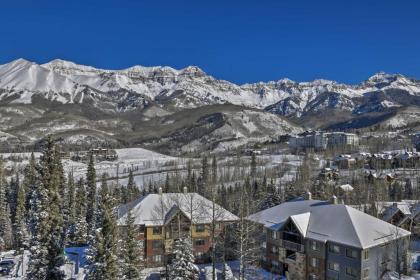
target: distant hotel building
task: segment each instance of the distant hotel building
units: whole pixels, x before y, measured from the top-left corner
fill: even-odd
[[[359,137],[355,134],[351,133],[337,132],[326,133],[320,132],[315,132],[298,136],[294,136],[289,139],[289,146],[292,150],[297,151],[301,150],[312,149],[317,151],[324,150],[328,147],[350,147],[359,145]]]

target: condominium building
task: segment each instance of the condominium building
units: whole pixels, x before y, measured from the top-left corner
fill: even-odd
[[[129,210],[134,217],[134,223],[138,231],[138,240],[144,244],[144,251],[147,267],[156,267],[165,265],[171,258],[171,251],[174,240],[180,238],[192,238],[193,250],[197,262],[204,262],[209,260],[209,251],[212,245],[213,239],[221,233],[227,224],[237,221],[237,217],[217,204],[213,203],[197,193],[162,193],[161,190],[159,194],[150,194],[128,204],[120,206],[117,211],[117,222],[120,231],[124,231],[127,215]],[[214,230],[211,229],[214,224]]]
[[[309,199],[298,199],[293,201],[287,202],[249,216],[248,219],[260,224],[264,229],[263,247],[265,251],[262,261],[263,266],[270,271],[287,276],[287,279],[303,280],[308,279],[325,279],[330,280],[341,279],[379,279],[385,271],[395,271],[397,266],[403,269],[406,258],[410,232],[345,205],[338,204],[334,198],[334,203]]]

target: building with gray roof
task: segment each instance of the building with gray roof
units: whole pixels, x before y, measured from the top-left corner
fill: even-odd
[[[283,275],[287,275],[289,279],[379,279],[385,271],[396,270],[398,265],[401,270],[404,265],[410,232],[369,215],[346,205],[333,203],[323,201],[307,199],[299,199],[284,203],[249,216],[248,220],[261,224],[264,228],[265,235],[263,245],[265,252],[263,263],[266,268]]]

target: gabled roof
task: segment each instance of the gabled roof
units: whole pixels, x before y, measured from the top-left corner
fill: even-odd
[[[301,233],[303,237],[306,237],[307,229],[309,225],[310,216],[310,212],[305,213],[296,215],[290,216],[290,218],[298,229],[300,233]]]
[[[129,210],[134,217],[134,224],[138,225],[153,226],[160,226],[171,220],[173,216],[180,211],[195,224],[206,223],[210,223],[212,220],[212,203],[211,201],[196,193],[165,193],[161,194],[149,194],[130,203],[117,207],[117,225],[124,225]],[[238,220],[238,217],[216,204],[215,205],[215,219],[220,222],[223,221],[234,221]]]
[[[348,206],[340,204],[331,204],[323,201],[313,200],[303,200],[299,201],[292,201],[284,203],[249,216],[248,219],[265,225],[264,226],[273,230],[280,230],[287,220],[292,219],[295,224],[306,238],[312,239],[323,242],[333,242],[357,248],[366,248],[373,247],[396,238],[409,235],[409,232]]]

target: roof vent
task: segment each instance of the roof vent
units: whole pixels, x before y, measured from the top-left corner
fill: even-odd
[[[163,192],[162,187],[159,187],[158,192],[159,195],[162,195]]]
[[[306,200],[312,200],[312,196],[311,192],[307,191],[309,192],[306,192],[305,197]]]
[[[331,204],[338,204],[338,200],[337,196],[333,195],[331,198]]]
[[[183,191],[184,194],[187,194],[188,192],[188,188],[184,186]]]

